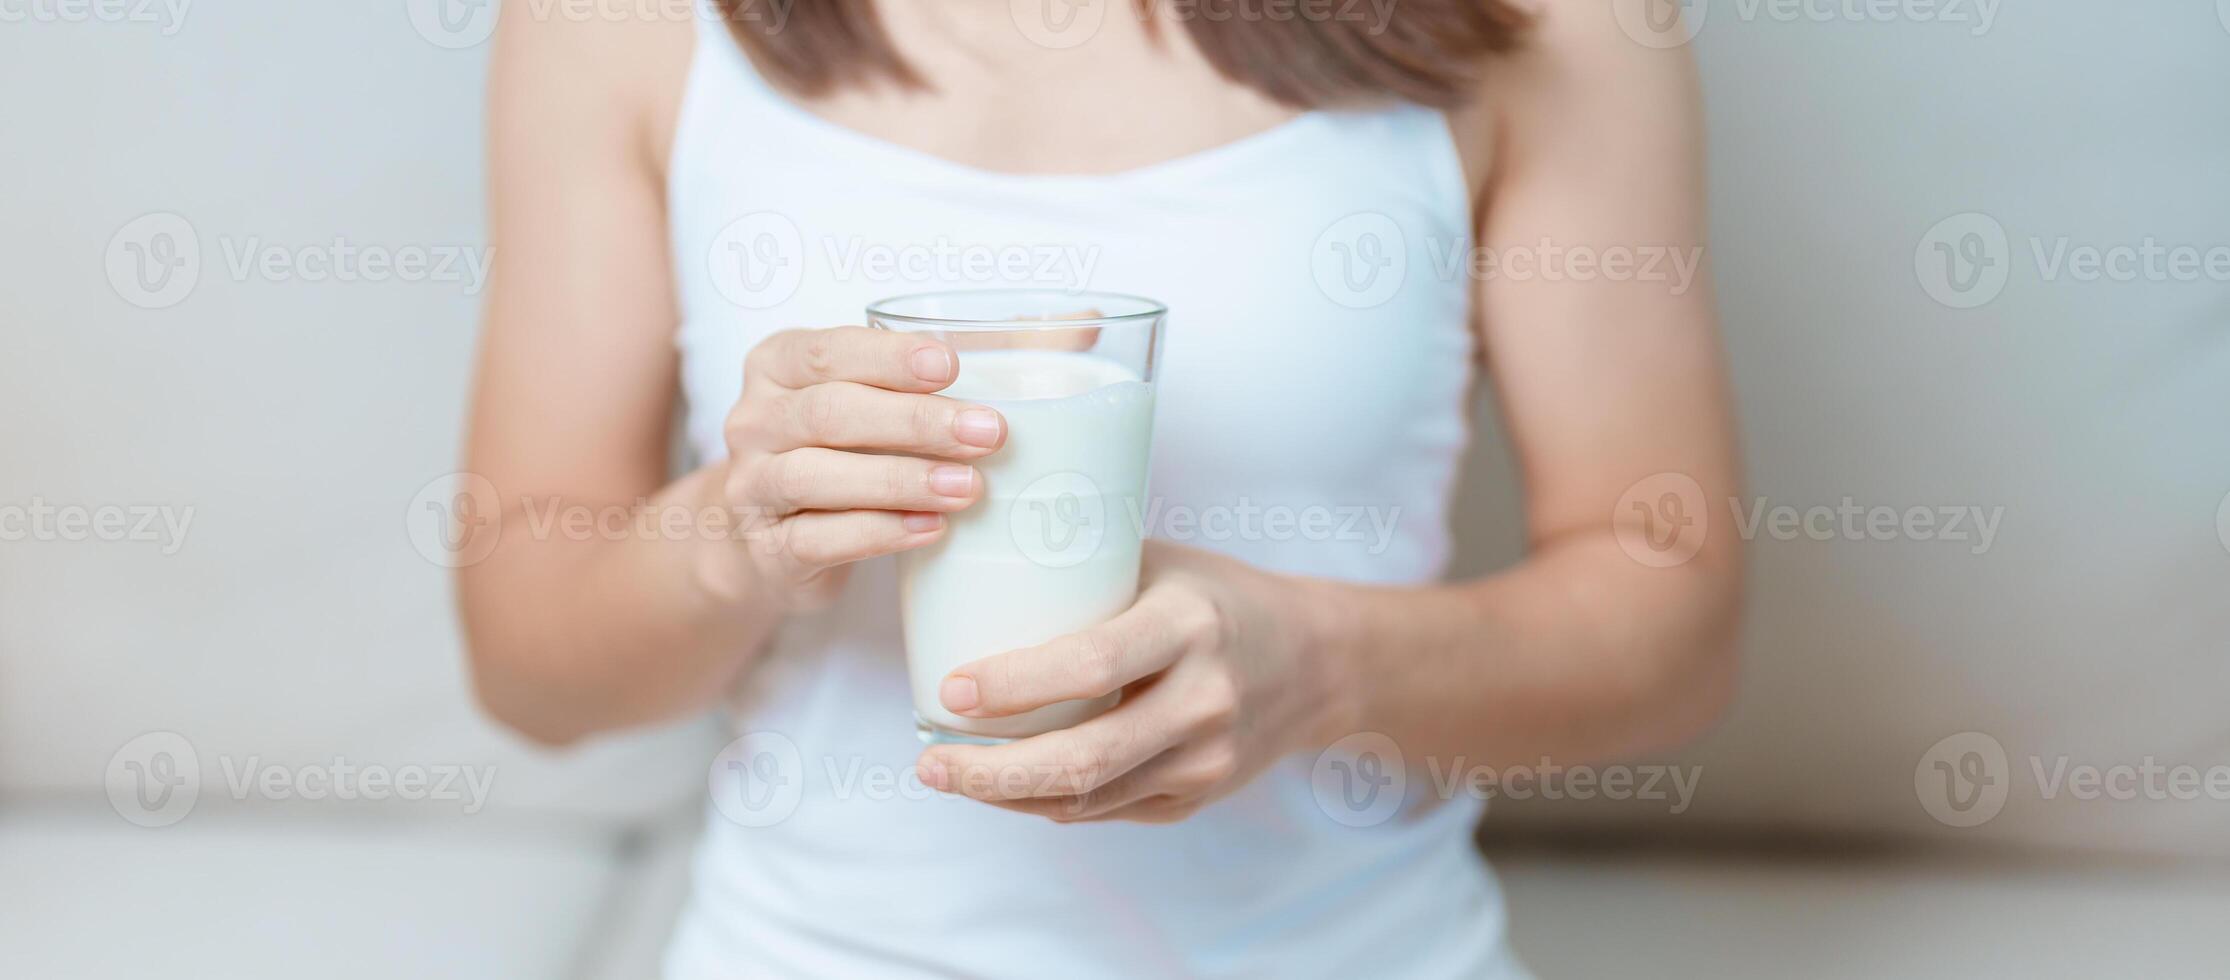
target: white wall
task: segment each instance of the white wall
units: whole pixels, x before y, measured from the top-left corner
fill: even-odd
[[[0,357],[0,504],[159,505],[193,513],[183,545],[23,541],[0,545],[0,788],[98,799],[111,752],[142,731],[183,733],[214,772],[219,757],[292,765],[315,762],[498,765],[496,805],[589,812],[661,810],[702,791],[706,753],[688,732],[647,744],[607,746],[560,764],[530,754],[472,713],[443,569],[420,556],[404,523],[427,481],[454,470],[479,299],[465,281],[312,282],[232,269],[237,253],[274,247],[293,252],[336,246],[485,250],[481,150],[483,48],[447,50],[426,42],[399,4],[195,4],[169,37],[150,25],[25,23],[0,28],[0,75],[9,108],[0,200],[0,293],[6,324]],[[113,234],[156,211],[185,218],[200,245],[199,281],[172,306],[142,310],[110,281],[105,257]]]

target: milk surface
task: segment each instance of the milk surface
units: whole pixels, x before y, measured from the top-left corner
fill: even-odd
[[[1002,449],[977,463],[986,491],[979,503],[951,517],[948,531],[938,543],[900,555],[901,599],[908,664],[917,712],[926,723],[951,731],[994,738],[1020,737],[1072,726],[1114,705],[1116,697],[1064,702],[1003,719],[971,719],[949,713],[939,704],[938,686],[949,671],[983,657],[1036,644],[1097,625],[1127,608],[1135,596],[1140,560],[1140,527],[1152,422],[1153,389],[1124,365],[1085,353],[1030,350],[961,351],[959,378],[943,394],[996,408],[1007,418],[1008,438]]]

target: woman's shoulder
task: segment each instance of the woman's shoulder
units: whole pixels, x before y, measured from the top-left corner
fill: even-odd
[[[1683,124],[1696,105],[1693,59],[1681,27],[1644,20],[1624,8],[1639,8],[1649,0],[1615,0],[1607,6],[1598,0],[1526,0],[1520,3],[1532,21],[1518,46],[1482,58],[1472,99],[1447,113],[1473,189],[1492,187],[1496,170],[1543,141],[1585,140],[1588,129],[1610,126]]]
[[[624,139],[656,173],[663,173],[688,76],[701,14],[693,0],[572,0],[568,2],[505,4],[501,11],[490,68],[491,97],[496,103],[532,107],[531,117],[571,122],[592,128],[608,138]]]

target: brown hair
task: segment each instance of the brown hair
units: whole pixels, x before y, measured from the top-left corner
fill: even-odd
[[[1285,0],[1285,16],[1247,15],[1264,0],[1133,0],[1140,16],[1148,18],[1161,3],[1175,3],[1193,42],[1220,74],[1291,107],[1312,108],[1392,97],[1435,107],[1457,106],[1471,94],[1480,56],[1515,46],[1528,18],[1507,0],[1392,0],[1393,12],[1382,24],[1352,16],[1359,0]],[[872,0],[797,0],[786,18],[770,18],[754,7],[765,0],[716,0],[724,21],[755,62],[781,86],[808,96],[879,81],[907,87],[925,86],[882,27]]]

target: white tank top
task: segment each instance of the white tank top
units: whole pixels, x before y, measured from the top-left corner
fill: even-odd
[[[1420,106],[1307,114],[1258,136],[1148,167],[1097,176],[1014,176],[965,166],[840,127],[810,114],[765,84],[717,21],[702,21],[671,158],[668,192],[689,445],[701,460],[723,456],[722,420],[739,393],[745,352],[776,329],[862,323],[865,305],[888,294],[980,286],[1056,286],[1146,295],[1171,309],[1159,377],[1147,531],[1285,572],[1391,585],[1434,581],[1450,548],[1445,514],[1466,431],[1471,355],[1464,276],[1440,272],[1468,241],[1468,194],[1445,119]],[[1060,824],[925,790],[910,774],[918,752],[902,649],[893,561],[863,562],[834,609],[789,622],[732,697],[739,738],[711,769],[711,800],[688,905],[666,957],[669,978],[764,977],[1523,976],[1506,950],[1500,892],[1468,840],[1480,806],[1468,797],[1437,801],[1423,772],[1411,776],[1401,806],[1359,813],[1312,793],[1312,756],[1284,759],[1241,790],[1175,825]]]

